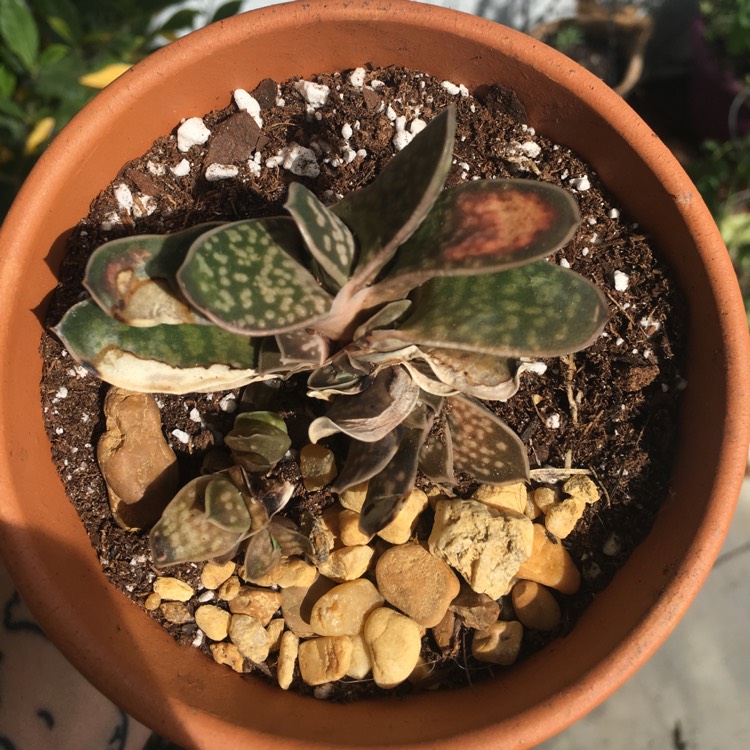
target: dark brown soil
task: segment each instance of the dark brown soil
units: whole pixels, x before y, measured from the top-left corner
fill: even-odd
[[[525,374],[520,392],[511,401],[492,406],[523,437],[532,468],[573,466],[590,470],[604,491],[604,500],[589,509],[573,534],[564,543],[582,571],[582,587],[576,596],[558,596],[564,615],[563,632],[574,626],[576,619],[646,535],[667,490],[679,408],[686,317],[678,291],[658,252],[627,217],[621,214],[589,166],[573,154],[526,127],[522,108],[510,93],[493,88],[480,99],[453,94],[431,77],[395,69],[368,70],[367,79],[384,82],[374,90],[351,87],[345,74],[316,78],[331,87],[329,102],[311,117],[291,81],[280,85],[284,106],[277,105],[275,84],[267,82],[255,93],[262,105],[263,129],[259,134],[234,105],[203,117],[213,136],[206,145],[180,154],[173,133],[159,139],[145,156],[123,167],[116,180],[97,198],[73,234],[46,322],[52,326],[69,306],[84,296],[80,281],[88,254],[103,241],[127,234],[172,231],[209,220],[225,220],[282,213],[289,181],[298,179],[328,202],[370,181],[393,155],[394,126],[381,102],[409,120],[418,115],[427,120],[452,101],[458,106],[458,132],[449,186],[471,178],[529,177],[571,187],[571,179],[587,176],[590,188],[573,191],[584,219],[574,239],[552,259],[585,275],[605,290],[613,313],[604,333],[590,348],[567,359],[548,359],[546,374]],[[149,562],[146,534],[124,533],[111,519],[105,489],[94,458],[95,443],[103,430],[102,401],[106,386],[78,369],[53,335],[45,335],[41,345],[45,363],[41,393],[54,461],[109,578],[137,604],[151,593],[156,571]],[[233,417],[220,407],[221,393],[186,397],[158,396],[164,430],[178,456],[184,480],[193,475],[217,434],[228,430]],[[423,656],[436,664],[436,679],[444,685],[466,684],[498,670],[472,661],[461,632],[454,648],[444,653],[425,635]],[[317,143],[321,173],[316,179],[299,178],[280,168],[249,169],[248,159],[256,148],[262,149],[262,164],[292,140],[306,146]],[[125,183],[144,208],[139,219],[118,207],[113,188]],[[329,697],[345,701],[377,690],[372,683],[341,683]],[[236,164],[239,176],[212,183],[203,178],[207,165],[214,162]],[[344,144],[341,127],[352,125],[351,150],[367,150],[348,164],[332,162]],[[164,624],[179,642],[191,644],[198,633],[195,624]],[[167,571],[199,587],[200,565],[182,565]],[[556,636],[528,631],[522,649],[528,654]],[[303,501],[309,509],[324,506],[334,499],[324,489]],[[192,164],[189,175],[177,178],[169,171],[186,157]],[[533,160],[521,146],[531,141],[542,147]],[[190,435],[187,445],[173,437],[174,428]],[[155,210],[148,214],[142,195],[151,195]],[[628,275],[627,288],[614,287],[621,273]],[[204,421],[190,419],[195,407]],[[295,463],[284,466],[295,477]]]

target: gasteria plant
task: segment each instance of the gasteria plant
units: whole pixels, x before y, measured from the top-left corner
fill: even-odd
[[[105,381],[131,390],[179,393],[217,390],[307,372],[307,395],[328,402],[327,411],[308,425],[312,443],[341,432],[350,439],[346,459],[331,489],[338,493],[368,480],[368,492],[360,518],[361,531],[371,535],[387,525],[413,487],[418,467],[442,487],[455,484],[454,472],[460,469],[484,483],[499,484],[528,478],[528,459],[519,437],[479,401],[509,399],[517,390],[529,357],[565,355],[588,346],[600,334],[609,312],[598,288],[574,272],[543,259],[570,240],[581,220],[576,203],[566,190],[535,180],[481,180],[445,190],[455,135],[455,108],[446,108],[364,188],[327,207],[300,183],[290,184],[285,216],[203,225],[172,234],[129,237],[108,242],[93,252],[84,281],[93,299],[71,307],[55,330],[71,354]],[[283,421],[264,412],[264,417],[239,417],[235,430],[250,446],[260,430],[276,448],[253,464],[235,454],[236,467],[213,478],[198,478],[180,492],[150,535],[157,565],[233,554],[241,540],[250,537],[247,563],[259,576],[283,546],[311,551],[294,529],[283,530],[271,517],[291,495],[291,488],[268,484],[262,477],[288,447]]]

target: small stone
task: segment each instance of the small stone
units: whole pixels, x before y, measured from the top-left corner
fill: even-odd
[[[244,669],[244,658],[235,644],[227,642],[218,643],[211,644],[209,648],[214,659],[218,664],[226,665],[230,666],[233,670],[239,673],[243,673]]]
[[[352,581],[361,577],[367,570],[374,553],[374,549],[367,545],[361,545],[354,547],[345,547],[331,552],[326,561],[318,564],[318,569],[321,574],[337,582]]]
[[[384,607],[375,610],[367,618],[363,632],[363,637],[371,662],[374,681],[379,687],[386,688],[394,687],[408,678],[418,663],[421,646],[421,633],[419,625],[413,620],[389,608]]]
[[[444,653],[449,651],[453,648],[456,631],[456,615],[450,610],[448,610],[442,620],[431,629],[432,634],[436,644],[440,649]]]
[[[344,677],[349,669],[353,647],[350,639],[346,636],[324,636],[302,642],[299,647],[298,660],[302,678],[305,683],[312,686],[319,685],[338,680]]]
[[[283,617],[279,617],[271,620],[266,627],[266,631],[269,641],[269,651],[274,652],[279,649],[280,641],[282,635],[285,630],[286,625]]]
[[[218,590],[218,594],[219,598],[225,601],[230,601],[238,594],[241,587],[241,583],[238,576],[233,575],[221,584]]]
[[[265,627],[280,608],[282,596],[279,592],[261,588],[255,588],[243,585],[229,603],[229,608],[232,614],[244,614],[253,616]]]
[[[586,506],[586,501],[577,497],[570,497],[548,508],[545,514],[544,522],[546,529],[560,539],[564,539],[571,533],[582,516]]]
[[[266,575],[257,580],[251,582],[263,587],[277,586],[281,588],[296,587],[309,587],[316,580],[318,573],[316,567],[298,558],[282,558]]]
[[[516,660],[520,650],[523,634],[523,625],[517,621],[498,621],[483,631],[475,631],[472,641],[472,654],[478,660],[504,666],[512,665]]]
[[[563,484],[563,490],[567,495],[584,500],[588,505],[599,501],[600,495],[598,488],[591,478],[585,475],[574,475]]]
[[[187,602],[194,594],[194,590],[190,585],[174,577],[165,576],[156,579],[153,586],[154,591],[165,601],[174,601]]]
[[[206,635],[210,639],[214,641],[223,641],[228,635],[231,616],[228,612],[214,605],[204,605],[197,608],[195,612],[195,620],[197,625]]]
[[[533,524],[525,515],[506,510],[500,511],[473,500],[438,501],[436,506],[434,526],[429,538],[430,552],[461,573],[476,593],[485,593],[496,600],[509,592],[511,580],[518,572],[519,566],[532,554]]]
[[[384,600],[377,588],[368,580],[360,578],[337,585],[321,596],[311,609],[310,624],[316,634],[324,636],[355,635],[360,633],[367,617],[373,610],[382,606]]]
[[[531,630],[552,631],[558,627],[561,621],[561,611],[557,601],[548,589],[533,581],[522,580],[517,582],[514,586],[511,593],[513,605],[516,615],[523,625]]]
[[[380,538],[392,544],[405,544],[411,539],[422,511],[428,506],[428,496],[420,489],[414,488],[407,497],[392,521],[377,534]]]
[[[251,616],[242,614],[236,614],[231,617],[229,636],[244,657],[257,664],[264,662],[268,656],[270,648],[268,636],[264,627],[257,619]]]
[[[537,487],[533,493],[533,500],[535,505],[543,514],[550,508],[560,501],[555,491],[549,487]]]
[[[371,670],[371,665],[369,655],[366,648],[364,640],[361,635],[352,635],[350,638],[352,645],[352,653],[349,667],[347,671],[346,676],[359,680],[365,679]]]
[[[533,524],[533,545],[531,555],[520,567],[517,573],[517,578],[530,580],[555,589],[564,594],[570,595],[576,593],[580,586],[580,574],[568,552],[559,541],[552,541],[548,536],[544,527],[539,524]]]
[[[207,562],[204,566],[201,576],[201,583],[207,589],[212,590],[216,590],[232,576],[235,571],[236,565],[230,561],[224,564],[220,564],[213,562]]]
[[[520,482],[514,484],[498,486],[486,485],[480,485],[472,495],[472,499],[481,502],[490,507],[497,509],[505,509],[514,511],[518,513],[525,514],[527,501],[527,491],[525,483]]]
[[[162,601],[161,596],[155,592],[152,592],[146,599],[144,603],[144,608],[148,611],[154,611],[159,608]]]
[[[192,620],[192,616],[188,608],[183,602],[173,601],[165,601],[160,605],[160,609],[163,616],[168,622],[175,624],[184,624]]]
[[[300,450],[300,469],[306,491],[312,491],[321,489],[332,481],[337,476],[337,472],[333,451],[319,444],[307,444]]]
[[[461,593],[452,601],[450,608],[467,627],[477,630],[486,630],[498,619],[500,612],[500,605],[486,594],[479,594],[467,587],[462,587]]]
[[[447,565],[418,544],[407,544],[393,547],[383,553],[376,565],[376,576],[378,588],[387,601],[423,627],[434,627],[442,620],[452,600],[458,595],[460,588],[460,581]]]
[[[287,690],[291,685],[299,651],[299,637],[290,631],[285,631],[281,637],[279,648],[279,653],[277,665],[277,682],[282,689]]]
[[[179,479],[176,457],[163,435],[160,411],[152,395],[143,393],[135,393],[119,388],[110,388],[104,402],[106,429],[97,443],[97,460],[106,484],[111,510],[118,524],[128,530],[147,528],[155,523],[178,489]]]
[[[360,513],[349,509],[345,509],[339,512],[339,530],[341,542],[347,546],[354,546],[365,545],[370,541],[371,537],[363,533],[359,530],[359,523]]]
[[[341,493],[339,500],[342,506],[359,514],[363,506],[367,493],[369,482],[364,482],[353,486]]]
[[[310,623],[313,606],[324,594],[336,585],[328,579],[320,576],[311,587],[291,587],[282,590],[282,602],[281,607],[282,615],[287,627],[300,637],[309,637],[316,634]]]

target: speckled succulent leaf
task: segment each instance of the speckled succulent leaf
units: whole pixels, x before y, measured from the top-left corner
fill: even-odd
[[[354,341],[366,336],[371,331],[379,328],[383,328],[391,325],[404,315],[411,306],[411,301],[404,299],[392,302],[384,306],[356,330],[353,336]]]
[[[502,484],[527,480],[529,475],[528,459],[525,447],[517,435],[505,423],[483,406],[473,399],[461,396],[454,396],[447,399],[446,420],[451,433],[454,465],[455,469],[467,472],[479,481],[488,484]]]
[[[231,451],[234,461],[247,471],[255,473],[265,473],[281,460],[291,445],[286,425],[280,416],[272,412],[247,412],[239,414],[235,421],[233,428],[225,437],[225,443]]]
[[[244,579],[251,582],[257,582],[270,572],[279,561],[281,557],[281,551],[280,547],[273,538],[267,527],[253,534],[248,540],[244,560]]]
[[[473,275],[503,270],[546,257],[569,241],[580,222],[580,214],[574,198],[565,190],[549,183],[520,179],[475,181],[444,191],[420,227],[398,251],[393,266],[385,280],[371,291],[388,299],[397,299],[433,276]]]
[[[295,488],[293,484],[289,482],[280,482],[264,487],[262,491],[258,493],[262,504],[270,518],[283,509],[293,496]]]
[[[341,350],[328,360],[328,362],[311,373],[308,378],[308,394],[312,397],[327,400],[333,395],[342,394],[354,394],[360,392],[366,388],[368,384],[365,378],[369,373],[369,368],[352,359],[347,350]]]
[[[248,531],[251,525],[251,518],[246,504],[242,494],[235,484],[227,477],[219,474],[211,477],[204,490],[204,499],[206,519],[215,525],[226,531],[242,534]]]
[[[359,248],[359,255],[353,278],[356,286],[363,286],[373,281],[380,271],[392,258],[396,250],[417,228],[431,208],[441,191],[451,166],[456,117],[455,108],[452,104],[435,117],[424,130],[417,135],[408,146],[396,154],[369,186],[348,195],[331,208],[355,234]]]
[[[444,429],[441,434],[429,434],[420,449],[419,456],[419,468],[430,480],[439,486],[453,487],[456,483],[454,471],[453,449],[451,433],[449,429]]]
[[[314,443],[325,437],[341,432],[355,439],[370,443],[379,440],[394,429],[409,415],[417,401],[419,389],[405,369],[401,367],[391,367],[382,370],[374,377],[370,386],[360,394],[340,397],[333,402],[326,416],[315,419],[310,425],[308,432],[310,441]]]
[[[454,395],[457,391],[453,386],[445,383],[438,379],[427,364],[423,361],[407,361],[402,364],[408,371],[415,382],[423,392],[440,397]]]
[[[184,562],[199,562],[219,557],[234,549],[241,539],[242,534],[224,529],[209,520],[205,512],[204,503],[204,495],[207,485],[212,481],[212,477],[198,477],[187,484],[181,489],[165,509],[160,519],[150,532],[149,539],[152,560],[158,568]]]
[[[284,367],[293,367],[301,369],[311,369],[321,366],[329,356],[330,346],[328,339],[315,331],[301,329],[275,335],[276,342],[279,349],[280,361]]]
[[[211,325],[164,325],[148,328],[135,328],[116,321],[90,301],[83,301],[70,308],[54,330],[73,358],[106,382],[134,391],[175,393],[179,394],[229,389],[242,386],[264,377],[256,370],[258,341],[226,331]]]
[[[382,471],[370,480],[364,504],[360,513],[359,528],[363,533],[372,536],[389,524],[396,515],[414,486],[418,464],[419,451],[429,431],[430,419],[423,429],[401,427],[401,440],[397,451]]]
[[[118,320],[133,326],[152,326],[162,324],[186,324],[208,321],[190,307],[176,286],[175,276],[192,242],[218,223],[206,223],[174,233],[159,235],[143,235],[116,239],[103,244],[94,251],[87,264],[84,283],[96,303],[107,313]]]
[[[502,272],[472,277],[435,277],[414,292],[414,304],[409,317],[398,330],[384,332],[374,331],[371,336],[395,336],[423,347],[451,348],[502,356],[554,356],[577,351],[591,344],[601,332],[608,318],[609,312],[604,296],[596,286],[571,270],[543,261],[539,261]]]
[[[315,551],[309,538],[302,534],[293,522],[288,519],[280,517],[269,524],[268,530],[272,538],[283,556],[296,555],[314,555]]]
[[[506,400],[515,394],[519,387],[519,379],[509,358],[495,356],[478,352],[471,352],[454,349],[426,347],[421,350],[425,361],[438,379],[455,391],[484,400]]]
[[[181,289],[190,303],[216,324],[228,330],[258,336],[280,333],[309,325],[325,316],[331,305],[331,297],[298,260],[304,253],[302,239],[293,221],[284,217],[241,221],[225,224],[202,235],[191,247],[177,277]]]
[[[301,184],[295,182],[290,185],[285,207],[292,216],[311,254],[337,289],[343,286],[349,278],[356,251],[356,242],[351,232],[344,223],[309,190]]]
[[[393,457],[398,449],[400,437],[400,430],[396,428],[377,441],[367,443],[352,439],[349,443],[346,459],[340,471],[331,486],[332,492],[341,493],[354,486],[370,479],[384,469]]]

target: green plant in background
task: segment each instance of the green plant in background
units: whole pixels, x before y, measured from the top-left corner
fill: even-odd
[[[483,180],[443,190],[451,166],[455,131],[455,107],[448,107],[393,159],[372,183],[328,208],[300,183],[290,185],[286,208],[289,215],[199,226],[166,236],[148,235],[113,240],[94,251],[84,281],[93,298],[71,307],[55,330],[71,354],[101,378],[126,389],[180,393],[215,390],[306,372],[307,395],[325,404],[325,411],[308,423],[312,444],[336,434],[348,439],[346,461],[331,488],[338,493],[368,480],[369,485],[359,524],[370,536],[388,524],[414,485],[418,467],[438,485],[452,486],[458,469],[484,483],[499,484],[528,479],[528,461],[522,441],[480,400],[506,400],[515,393],[529,357],[562,355],[587,347],[600,333],[609,314],[603,295],[589,280],[543,259],[570,240],[581,220],[574,198],[562,188],[532,180]],[[165,512],[168,522],[157,524],[155,554],[160,565],[232,552],[239,539],[269,528],[270,513],[248,527],[248,515],[240,510],[279,490],[265,485],[262,476],[279,457],[283,421],[253,418],[243,427],[240,418],[228,440],[243,474],[223,486],[241,520],[230,528],[204,492],[181,494]],[[275,445],[270,454],[249,465],[231,444],[240,432],[247,445]],[[275,532],[262,534],[267,554],[257,557],[270,562],[272,550],[282,547]]]
[[[134,63],[193,23],[196,12],[189,10],[178,11],[161,24],[154,24],[155,15],[174,4],[174,0],[119,0],[115,3],[104,3],[99,0],[0,0],[0,221],[2,220],[24,179],[53,134],[63,127],[97,91]],[[237,13],[240,2],[228,2],[217,11],[214,20]]]
[[[750,0],[701,0],[700,8],[705,24],[705,38],[715,49],[719,58],[727,62],[739,78],[744,78],[750,74]]]

